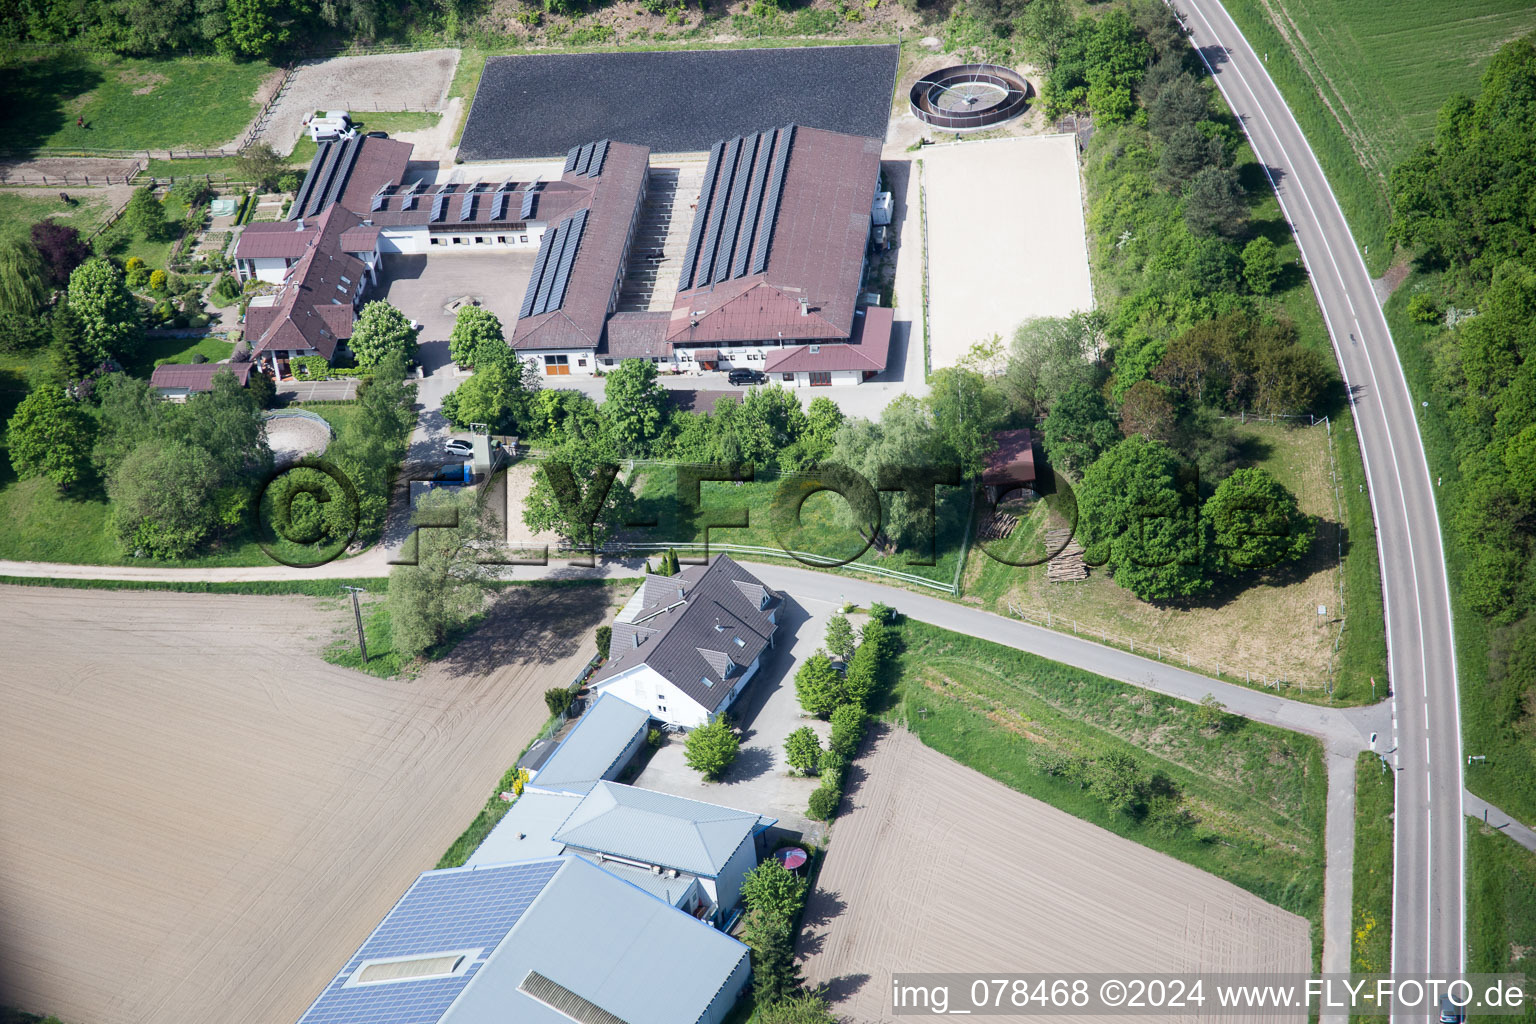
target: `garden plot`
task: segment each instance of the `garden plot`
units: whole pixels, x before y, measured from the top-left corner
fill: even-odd
[[[1020,323],[1031,318],[1064,316],[1093,306],[1075,140],[1070,134],[949,144],[925,148],[921,153],[927,260],[931,368],[953,366],[974,344],[999,335],[1006,343]]]

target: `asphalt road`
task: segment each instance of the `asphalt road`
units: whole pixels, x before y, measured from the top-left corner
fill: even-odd
[[[1263,64],[1217,0],[1175,0],[1193,40],[1267,170],[1298,239],[1349,390],[1363,448],[1382,564],[1393,716],[1391,745],[1398,770],[1392,970],[1398,972],[1454,971],[1464,968],[1464,846],[1462,756],[1450,606],[1433,487],[1418,429],[1416,404],[1410,396],[1391,336],[1343,214],[1314,155]]]

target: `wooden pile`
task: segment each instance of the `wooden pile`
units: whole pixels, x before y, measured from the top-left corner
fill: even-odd
[[[979,534],[981,540],[1002,540],[1007,539],[1018,525],[1018,517],[1007,513],[997,512],[986,522],[980,527]]]
[[[1047,579],[1051,582],[1086,580],[1088,576],[1088,569],[1083,559],[1084,550],[1067,528],[1048,529],[1046,536],[1047,551],[1060,551],[1049,560],[1047,568]]]

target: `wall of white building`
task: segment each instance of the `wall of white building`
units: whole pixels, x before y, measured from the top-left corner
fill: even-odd
[[[643,664],[597,684],[599,692],[610,692],[632,704],[648,711],[653,718],[689,729],[707,724],[712,716],[703,706],[649,666]],[[720,706],[722,713],[731,706],[755,676],[761,661],[759,657],[732,682],[732,692]]]
[[[807,370],[793,373],[769,373],[770,383],[779,383],[787,386],[806,387],[812,386],[811,375]],[[856,385],[863,381],[863,371],[853,370],[830,370],[830,386]],[[819,384],[816,386],[829,386]]]
[[[533,366],[538,375],[548,378],[557,378],[561,376],[590,376],[595,373],[598,363],[593,349],[579,349],[577,350],[542,350],[520,353],[522,359]],[[555,368],[563,366],[566,372],[550,372],[552,368],[550,361],[561,359],[565,362],[555,364]]]

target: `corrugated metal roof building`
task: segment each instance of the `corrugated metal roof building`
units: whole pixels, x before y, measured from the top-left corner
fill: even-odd
[[[301,1024],[555,1024],[680,1024],[717,1024],[728,1014],[748,980],[750,965],[747,947],[648,893],[574,856],[487,867],[426,872],[417,879],[299,1020]]]

